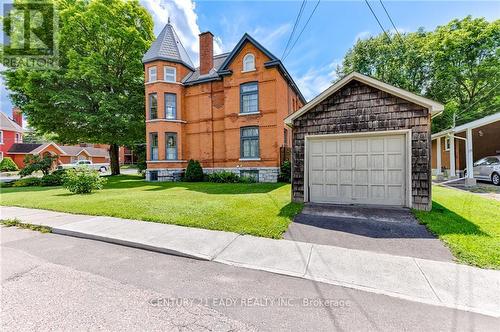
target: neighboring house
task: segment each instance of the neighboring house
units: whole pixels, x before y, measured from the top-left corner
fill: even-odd
[[[468,161],[471,165],[476,161],[484,157],[495,155],[500,155],[500,112],[494,114],[432,135],[432,169],[434,174],[439,175],[446,175],[450,177],[463,176],[465,168],[471,167],[467,165],[467,157],[471,158]],[[466,149],[466,142],[470,140],[470,149]],[[470,175],[472,180],[472,172]]]
[[[185,168],[190,159],[199,160],[207,173],[216,170],[227,170],[243,175],[254,176],[260,181],[273,182],[277,181],[280,163],[280,149],[291,144],[290,130],[284,126],[283,119],[303,105],[305,101],[298,88],[280,60],[246,33],[231,52],[217,55],[213,55],[213,35],[209,31],[199,35],[200,53],[200,66],[196,69],[172,26],[169,22],[143,57],[145,72],[147,154],[147,181],[168,181]]]
[[[14,143],[22,143],[23,133],[23,121],[21,112],[18,108],[13,108],[12,113],[12,119],[8,117],[4,112],[0,112],[0,160],[8,156],[8,151]]]
[[[91,147],[71,146],[58,145],[52,142],[50,143],[19,143],[13,144],[7,153],[12,158],[19,168],[24,167],[24,158],[28,155],[38,155],[43,156],[47,154],[54,155],[58,156],[57,164],[67,164],[76,162],[78,160],[89,160],[95,163],[105,163],[109,162],[109,154],[107,149]]]
[[[431,117],[443,111],[443,105],[438,103],[358,73],[351,73],[334,84],[295,113],[285,119],[285,123],[293,128],[292,175],[292,192],[293,200],[299,202],[354,204],[370,204],[409,207],[428,211],[431,207]]]

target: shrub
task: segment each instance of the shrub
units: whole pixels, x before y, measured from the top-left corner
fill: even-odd
[[[207,175],[207,179],[209,182],[220,183],[236,183],[240,182],[240,176],[232,172],[226,171],[217,171]]]
[[[20,176],[23,177],[30,175],[35,172],[40,171],[45,175],[49,174],[50,171],[53,165],[54,161],[58,159],[58,156],[44,155],[46,156],[41,157],[38,155],[27,155],[24,159],[25,166],[19,173]]]
[[[242,183],[255,183],[259,182],[257,180],[254,176],[240,176],[239,178],[239,182]]]
[[[62,169],[61,170],[57,170],[51,173],[52,174],[44,175],[41,179],[41,185],[44,186],[59,186],[63,185],[65,174],[66,174],[66,170]]]
[[[27,177],[29,178],[24,178],[17,180],[12,183],[12,187],[21,187],[40,186],[41,184],[41,179],[36,177]]]
[[[17,166],[10,157],[4,157],[2,161],[0,163],[0,171],[3,172],[8,172],[15,171],[19,170]]]
[[[283,182],[290,183],[291,181],[291,162],[289,161],[284,161],[281,165],[280,169],[280,173],[278,179],[279,182]]]
[[[196,182],[203,181],[204,177],[202,168],[199,162],[191,159],[188,163],[185,173],[184,177],[184,181],[191,182]]]
[[[85,168],[81,168],[77,169],[69,169],[64,177],[63,186],[71,192],[77,194],[83,194],[90,193],[94,190],[98,190],[102,189],[106,179],[102,178],[97,171],[91,169]]]

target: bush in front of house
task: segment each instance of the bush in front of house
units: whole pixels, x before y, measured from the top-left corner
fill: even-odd
[[[239,182],[242,183],[256,183],[258,182],[256,178],[252,176],[240,176],[239,178]]]
[[[4,157],[0,163],[0,171],[3,172],[10,172],[17,171],[19,170],[17,166],[14,162],[10,157]]]
[[[41,178],[41,185],[44,186],[59,186],[63,185],[65,176],[66,174],[66,170],[62,169],[52,172],[51,174],[45,175]]]
[[[25,166],[19,173],[20,176],[23,177],[30,175],[35,172],[40,171],[45,175],[49,174],[55,160],[57,160],[59,156],[44,155],[46,156],[41,157],[38,155],[25,155],[24,162]]]
[[[226,171],[218,171],[207,175],[207,180],[208,182],[221,183],[239,183],[240,181],[240,176],[232,172]]]
[[[251,176],[241,176],[235,173],[228,171],[226,171],[222,170],[224,171],[217,171],[207,175],[206,177],[206,181],[216,183],[253,183],[257,182],[255,178]]]
[[[203,181],[204,177],[203,170],[199,162],[199,161],[190,159],[188,163],[184,176],[184,181],[191,182],[198,182]]]
[[[80,168],[78,169],[68,169],[64,177],[63,187],[67,189],[71,192],[77,194],[87,194],[93,191],[102,189],[106,179],[101,177],[97,171],[91,169],[85,168]]]
[[[285,161],[281,164],[280,169],[280,173],[278,179],[279,182],[283,182],[290,183],[291,181],[291,162],[289,161]]]
[[[14,187],[23,187],[40,186],[41,184],[42,183],[40,178],[34,177],[28,177],[26,178],[22,178],[12,182],[11,186]]]

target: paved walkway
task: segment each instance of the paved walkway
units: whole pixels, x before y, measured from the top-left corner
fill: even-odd
[[[451,263],[377,253],[331,246],[284,240],[276,240],[216,231],[107,217],[98,217],[13,207],[1,207],[1,219],[17,218],[21,222],[51,227],[54,233],[86,238],[200,259],[213,261],[236,266],[268,271],[391,296],[418,302],[476,312],[500,318],[500,271],[487,270]]]

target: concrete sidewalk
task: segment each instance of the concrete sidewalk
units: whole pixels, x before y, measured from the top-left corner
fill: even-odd
[[[285,240],[276,240],[224,232],[108,217],[98,217],[13,207],[1,207],[1,219],[17,219],[24,223],[48,226],[55,233],[97,240],[166,253],[276,273],[343,286],[429,304],[454,308],[500,317],[500,271],[486,270],[458,264],[385,254],[337,247]]]

